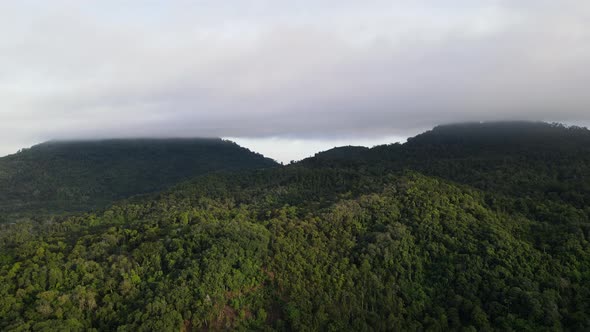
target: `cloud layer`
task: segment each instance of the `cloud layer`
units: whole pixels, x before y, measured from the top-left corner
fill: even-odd
[[[590,121],[590,30],[590,2],[581,0],[547,1],[425,1],[282,1],[258,0],[228,4],[217,1],[35,1],[6,1],[0,4],[0,140],[0,154],[11,153],[19,147],[50,138],[95,137],[166,136],[276,137],[319,140],[349,138],[368,139],[407,135],[439,123],[474,120],[527,119],[584,123]]]

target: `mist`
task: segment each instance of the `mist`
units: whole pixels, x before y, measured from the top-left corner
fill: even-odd
[[[251,1],[230,6],[211,1],[139,2],[100,1],[92,4],[60,0],[48,2],[35,1],[3,2],[0,11],[0,155],[11,153],[25,146],[51,139],[126,137],[229,137],[282,161],[297,159],[334,144],[370,145],[402,140],[436,124],[455,122],[505,120],[537,120],[586,125],[590,120],[590,95],[586,90],[590,83],[590,4],[585,1],[477,1],[411,1],[321,2]],[[277,142],[306,148],[281,149]]]

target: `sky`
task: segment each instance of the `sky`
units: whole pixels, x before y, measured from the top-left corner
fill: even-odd
[[[327,0],[171,1],[60,0],[44,1],[0,1],[0,156],[49,139],[128,137],[224,137],[283,162],[299,159],[337,145],[373,145],[403,140],[440,123],[503,120],[544,120],[586,125],[590,120],[590,1],[584,0],[481,0],[345,1]]]

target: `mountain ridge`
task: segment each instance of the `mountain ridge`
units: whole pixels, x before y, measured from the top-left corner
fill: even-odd
[[[115,200],[133,195],[161,190],[168,186],[207,172],[274,167],[278,166],[277,162],[242,147],[233,142],[215,138],[173,138],[165,139],[139,138],[131,139],[76,140],[49,141],[24,149],[17,153],[0,159],[0,202],[11,202],[0,205],[0,209],[9,212],[30,209],[36,205],[49,210],[83,210],[107,205]]]

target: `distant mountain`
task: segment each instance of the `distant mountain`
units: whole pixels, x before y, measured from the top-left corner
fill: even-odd
[[[13,155],[0,158],[0,210],[6,213],[24,211],[64,211],[83,210],[100,207],[119,199],[133,195],[161,190],[191,177],[210,172],[276,167],[277,163],[232,142],[219,139],[113,139],[96,141],[52,141],[37,145]]]
[[[581,180],[590,178],[590,130],[580,127],[569,127],[559,124],[552,124],[541,122],[488,122],[442,125],[409,139],[406,143],[377,146],[366,150],[340,148],[337,153],[322,153],[301,162],[306,166],[319,167],[329,166],[338,168],[363,166],[377,172],[415,170],[427,175],[440,177],[486,190],[513,194],[517,193],[523,197],[534,196],[555,199],[566,199],[580,207],[590,206],[590,183]],[[566,194],[565,188],[569,188]]]
[[[370,148],[359,146],[344,146],[342,147],[337,147],[315,154],[314,158],[319,159],[336,159],[349,160],[357,158],[362,158],[365,152],[367,152]]]
[[[364,159],[369,160],[406,160],[411,157],[423,159],[429,159],[467,157],[499,155],[506,156],[520,155],[524,157],[549,153],[571,154],[576,155],[590,151],[590,130],[583,127],[569,126],[539,122],[514,121],[516,122],[497,122],[465,123],[441,125],[409,139],[404,145],[398,143],[378,146],[371,148],[349,146],[336,148],[319,153],[303,162],[312,164],[319,160],[339,159],[344,160]]]
[[[493,153],[505,155],[522,153],[523,155],[542,154],[548,152],[576,153],[590,151],[590,131],[585,128],[574,126],[570,127],[559,124],[553,124],[541,122],[491,122],[452,124],[438,126],[431,130],[409,139],[404,146],[409,150],[429,151],[427,153],[436,153],[436,156],[448,157],[469,156]]]

